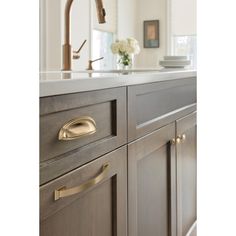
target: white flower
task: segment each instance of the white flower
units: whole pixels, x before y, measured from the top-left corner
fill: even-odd
[[[129,54],[133,54],[134,52],[134,48],[130,45],[127,43],[126,48],[127,53]]]
[[[135,56],[136,55],[140,53],[140,46],[138,45],[136,45],[134,52]]]
[[[134,46],[137,45],[138,45],[138,41],[136,39],[132,38],[127,38],[127,40],[129,44]]]
[[[111,49],[113,54],[118,54],[119,52],[119,44],[120,43],[116,42],[111,45]]]
[[[125,40],[119,40],[111,45],[111,49],[114,54],[121,54],[126,53],[130,55],[133,54],[137,55],[140,51],[140,48],[137,40],[133,38],[128,38]]]
[[[129,44],[132,49],[132,54],[136,54],[135,55],[139,54],[140,50],[140,48],[137,40],[133,38],[128,38],[127,40]]]
[[[120,41],[119,42],[119,48],[120,52],[127,52],[127,44],[126,40],[122,40]]]

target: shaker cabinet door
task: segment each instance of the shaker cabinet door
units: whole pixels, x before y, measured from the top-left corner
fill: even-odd
[[[196,144],[196,112],[176,121],[177,127],[176,131],[177,139],[176,147],[177,151],[177,218],[178,236],[195,235],[197,214],[196,211],[197,173],[197,167]]]
[[[127,148],[123,147],[81,167],[41,187],[40,194],[41,215],[40,232],[41,236],[127,236],[127,188]]]
[[[128,145],[128,220],[129,236],[176,236],[176,208],[175,171],[175,147],[171,140],[175,138],[175,124],[172,123]]]

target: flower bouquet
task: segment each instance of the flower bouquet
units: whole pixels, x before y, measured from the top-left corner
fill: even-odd
[[[139,54],[140,50],[140,48],[139,44],[137,40],[133,38],[128,38],[125,40],[118,40],[110,46],[113,54],[117,54],[119,57],[117,62],[121,67],[122,69],[126,69],[131,68],[132,64],[133,64],[132,59],[133,59],[133,55],[135,55]]]

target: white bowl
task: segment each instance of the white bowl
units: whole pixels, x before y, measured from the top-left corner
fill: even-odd
[[[166,68],[184,68],[186,66],[190,65],[190,60],[163,60],[159,62],[160,65]]]
[[[187,56],[164,56],[164,60],[187,60]]]

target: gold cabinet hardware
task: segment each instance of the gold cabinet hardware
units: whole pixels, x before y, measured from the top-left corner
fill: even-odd
[[[181,138],[184,142],[186,139],[186,134],[182,134]]]
[[[58,135],[58,139],[61,140],[66,141],[78,139],[84,136],[94,134],[96,131],[96,125],[95,121],[91,117],[85,116],[83,117],[76,118],[71,120],[65,124],[63,126],[60,130]]]
[[[72,196],[72,195],[81,193],[81,192],[85,191],[99,183],[103,180],[105,179],[108,174],[109,170],[109,163],[105,163],[102,168],[102,172],[94,178],[89,180],[86,182],[76,187],[68,189],[65,188],[67,187],[63,187],[59,189],[54,191],[54,200],[56,201],[60,199],[61,198]]]
[[[186,139],[186,134],[181,134],[183,135],[178,135],[176,139],[176,143],[179,144],[182,142],[184,142]]]
[[[172,145],[175,145],[176,141],[174,137],[170,142]]]
[[[176,139],[176,143],[179,144],[181,143],[181,137],[178,136]]]

